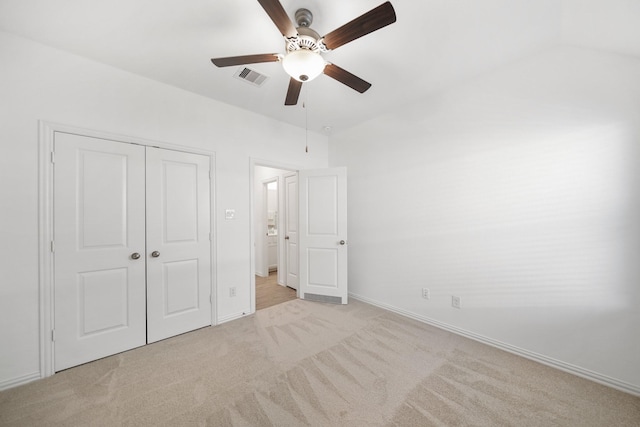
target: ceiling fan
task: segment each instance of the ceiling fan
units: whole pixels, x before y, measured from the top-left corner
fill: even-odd
[[[343,45],[395,22],[396,18],[394,7],[388,1],[329,33],[322,37],[310,27],[313,20],[313,14],[308,9],[298,9],[295,14],[297,29],[278,0],[257,0],[261,5],[284,37],[286,54],[272,53],[216,58],[211,60],[217,67],[224,67],[267,62],[282,62],[284,70],[291,76],[285,100],[285,105],[296,105],[303,83],[311,80],[323,73],[361,93],[369,89],[371,84],[334,64],[326,62],[322,57],[322,53],[335,49]]]

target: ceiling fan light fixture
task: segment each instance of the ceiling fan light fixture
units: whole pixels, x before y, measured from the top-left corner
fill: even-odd
[[[291,77],[301,82],[311,81],[322,73],[326,64],[320,54],[304,48],[303,48],[289,52],[282,61],[283,68]]]
[[[395,11],[389,0],[321,37],[317,32],[310,27],[313,21],[313,15],[309,9],[298,9],[295,14],[295,23],[291,21],[288,13],[279,0],[257,0],[284,38],[286,56],[277,53],[257,54],[216,58],[210,59],[216,67],[226,67],[256,63],[282,62],[284,70],[290,77],[284,105],[296,105],[304,82],[311,81],[322,73],[362,94],[369,89],[371,84],[334,64],[324,61],[321,55],[397,21]]]

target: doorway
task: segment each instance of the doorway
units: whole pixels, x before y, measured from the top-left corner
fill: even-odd
[[[259,273],[265,265],[256,265],[263,257],[267,232],[262,219],[265,215],[262,188],[262,180],[269,180],[269,173],[278,177],[280,182],[284,182],[285,189],[279,193],[280,212],[278,229],[285,231],[278,233],[279,254],[278,267],[278,284],[282,286],[295,287],[297,298],[322,302],[344,304],[348,303],[347,262],[347,170],[343,167],[296,171],[283,169],[279,170],[252,162],[252,170],[254,183],[252,200],[253,208],[252,233],[253,240],[251,258],[252,273],[256,273],[260,277],[267,277],[267,273]],[[252,312],[256,311],[256,277],[252,275]]]
[[[254,208],[253,223],[255,257],[254,255],[255,285],[254,299],[255,311],[297,298],[297,281],[291,280],[289,272],[293,268],[297,273],[297,248],[291,246],[296,243],[295,236],[291,237],[286,231],[291,227],[290,223],[297,223],[297,209],[292,210],[290,206],[297,203],[297,199],[291,199],[291,183],[297,175],[296,171],[261,165],[254,165],[253,169],[254,183],[253,204]]]

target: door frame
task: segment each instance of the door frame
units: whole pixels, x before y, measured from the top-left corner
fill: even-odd
[[[254,158],[250,158],[250,206],[249,210],[250,216],[250,267],[250,313],[255,313],[256,285],[255,279],[256,271],[255,267],[256,253],[256,231],[255,219],[255,168],[258,167],[264,167],[284,170],[297,174],[301,167],[289,164]],[[281,249],[281,236],[279,230],[278,239],[278,249]],[[279,214],[279,222],[284,217]],[[280,231],[280,223],[279,228]]]
[[[211,294],[215,299],[212,303],[211,318],[211,326],[217,325],[217,280],[216,276],[217,264],[216,240],[217,240],[215,199],[216,177],[216,163],[215,152],[164,142],[129,136],[39,120],[38,125],[38,240],[39,341],[40,379],[54,374],[54,308],[53,288],[54,284],[53,275],[54,262],[53,257],[53,227],[54,223],[53,208],[53,164],[55,160],[53,154],[54,132],[61,132],[125,143],[154,147],[203,155],[209,157],[211,172],[210,179],[211,281]]]

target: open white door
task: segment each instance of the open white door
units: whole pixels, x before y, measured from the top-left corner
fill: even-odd
[[[297,173],[285,176],[285,228],[284,232],[286,273],[286,286],[294,289],[298,289],[299,283],[299,258],[298,235],[298,182]]]
[[[299,294],[301,299],[346,304],[348,294],[347,279],[347,168],[331,168],[319,170],[300,170],[299,175],[299,230],[298,234],[299,254]]]

